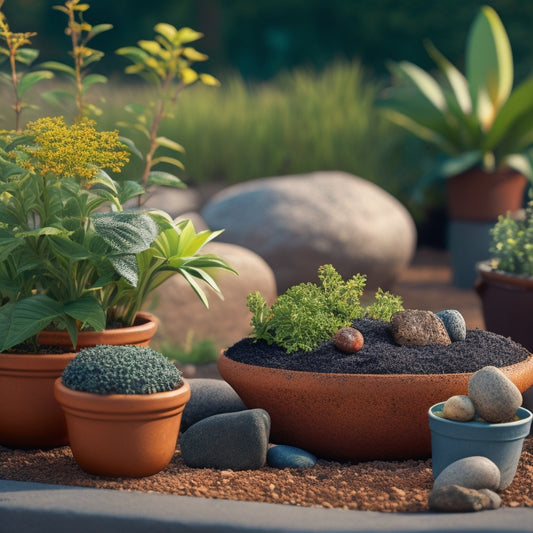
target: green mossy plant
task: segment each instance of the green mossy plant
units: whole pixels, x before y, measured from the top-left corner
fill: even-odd
[[[366,283],[366,276],[358,273],[345,282],[331,264],[321,266],[318,270],[319,285],[309,282],[290,287],[284,294],[280,295],[270,308],[261,294],[257,291],[248,295],[247,304],[252,314],[251,324],[253,328],[253,336],[258,340],[263,340],[270,344],[276,343],[290,353],[300,350],[311,351],[321,343],[330,339],[340,328],[350,326],[353,320],[366,317],[378,320],[388,321],[395,312],[403,309],[401,297],[393,295],[380,289],[376,293],[374,301],[365,308],[360,302]]]
[[[518,275],[533,276],[533,195],[530,191],[530,200],[528,204],[523,217],[517,217],[509,213],[506,215],[501,215],[495,225],[491,230],[491,242],[490,251],[492,258],[490,265],[494,269],[505,272],[512,275]]]
[[[104,395],[111,394],[150,394],[178,389],[183,383],[181,371],[162,354],[150,348],[132,345],[118,346],[100,345],[81,350],[78,354],[67,366],[62,375],[62,382],[64,386],[74,390]]]

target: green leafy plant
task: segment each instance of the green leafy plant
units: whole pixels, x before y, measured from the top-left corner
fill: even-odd
[[[270,308],[261,294],[257,291],[250,294],[247,299],[247,305],[252,314],[251,322],[254,337],[270,343],[276,343],[290,353],[300,350],[311,351],[321,343],[330,339],[340,328],[350,326],[353,320],[365,317],[388,321],[395,312],[403,309],[401,298],[379,290],[373,303],[366,308],[360,302],[366,283],[366,276],[357,274],[345,282],[332,265],[322,265],[318,271],[319,285],[309,282],[290,287],[284,294],[280,295]]]
[[[208,304],[204,290],[206,286],[221,294],[210,269],[234,270],[224,261],[213,254],[200,254],[201,248],[221,232],[197,232],[190,221],[175,222],[162,211],[125,211],[122,204],[145,191],[137,182],[126,182],[120,187],[103,169],[119,171],[129,157],[115,132],[98,132],[90,120],[84,119],[68,128],[61,117],[40,119],[30,124],[22,134],[6,134],[0,140],[0,350],[4,351],[22,342],[36,343],[36,336],[43,328],[67,329],[75,347],[79,330],[87,329],[102,330],[109,324],[131,325],[147,294],[174,274],[182,274],[204,304]]]
[[[140,40],[137,46],[122,47],[115,52],[129,59],[133,64],[126,68],[126,73],[139,75],[154,88],[154,98],[148,105],[132,104],[125,107],[134,120],[119,123],[119,126],[129,127],[141,132],[147,142],[147,148],[144,153],[145,164],[141,179],[144,188],[152,184],[179,187],[183,186],[181,180],[172,173],[153,169],[156,165],[161,164],[180,169],[184,168],[183,163],[174,156],[159,155],[161,149],[169,150],[174,154],[184,152],[184,148],[177,142],[159,134],[160,124],[165,117],[172,118],[169,108],[174,105],[182,90],[199,80],[205,85],[214,86],[220,85],[219,80],[208,74],[198,74],[192,67],[193,62],[206,61],[209,57],[186,45],[201,38],[204,35],[187,27],[178,29],[167,23],[158,23],[154,29],[156,33],[154,40]]]
[[[5,46],[0,46],[0,64],[8,60],[10,73],[0,72],[0,81],[13,89],[14,101],[12,108],[15,113],[15,129],[20,132],[22,128],[22,111],[26,108],[36,108],[36,106],[24,100],[25,95],[27,91],[41,81],[53,78],[53,73],[48,70],[29,70],[31,66],[39,56],[39,50],[26,46],[31,44],[30,38],[37,34],[33,32],[16,33],[11,31],[4,13],[0,11],[0,37]],[[18,65],[23,64],[28,70],[21,72]],[[0,10],[3,6],[4,0],[0,0]]]
[[[98,116],[102,114],[102,110],[94,104],[87,101],[87,92],[96,84],[107,83],[107,78],[100,74],[89,72],[89,67],[103,58],[104,53],[88,46],[89,42],[96,36],[113,28],[112,24],[104,24],[92,25],[85,21],[83,15],[91,6],[87,3],[80,3],[80,0],[68,0],[62,5],[56,5],[52,7],[62,12],[69,18],[65,32],[71,39],[71,55],[73,59],[73,66],[55,61],[44,62],[41,66],[58,72],[65,76],[75,90],[71,91],[60,88],[54,89],[43,94],[43,98],[48,102],[59,106],[64,110],[68,109],[69,105],[74,103],[77,110],[77,118],[88,116]]]
[[[513,90],[513,63],[511,47],[505,28],[493,8],[484,5],[472,25],[468,37],[466,52],[466,77],[431,44],[427,43],[427,50],[439,69],[443,79],[438,79],[414,64],[406,61],[392,63],[390,67],[399,84],[387,90],[377,104],[391,120],[437,147],[446,156],[428,176],[426,180],[442,177],[453,177],[474,166],[482,166],[485,170],[492,171],[500,167],[510,167],[520,172],[533,182],[533,77],[528,78]]]
[[[530,200],[524,212],[524,216],[517,216],[513,214],[501,215],[495,225],[491,230],[491,244],[489,250],[493,259],[489,265],[494,269],[515,275],[520,275],[533,276],[533,193],[530,192]]]
[[[118,346],[99,345],[94,347],[82,349],[68,364],[62,374],[62,381],[63,385],[73,390],[103,395],[112,394],[151,394],[169,391],[179,388],[183,383],[180,371],[162,354],[150,348],[132,345]]]

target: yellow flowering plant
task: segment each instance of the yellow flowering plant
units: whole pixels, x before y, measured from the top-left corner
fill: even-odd
[[[175,273],[182,274],[204,303],[208,304],[200,279],[216,292],[221,292],[209,272],[212,268],[233,271],[226,262],[213,254],[199,254],[201,248],[221,232],[196,232],[190,221],[175,222],[162,211],[123,210],[123,203],[145,192],[137,182],[125,181],[120,185],[105,171],[119,172],[128,159],[129,154],[115,131],[98,132],[93,121],[83,119],[68,127],[61,117],[45,117],[29,123],[22,133],[5,133],[0,136],[0,352],[22,344],[36,348],[38,333],[44,329],[67,329],[75,347],[79,330],[103,330],[109,325],[131,325],[147,294]]]

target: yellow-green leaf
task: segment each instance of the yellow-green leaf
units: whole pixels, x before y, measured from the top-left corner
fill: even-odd
[[[176,28],[170,24],[166,23],[158,23],[154,28],[155,31],[160,34],[164,37],[170,42],[174,42],[174,40],[178,32]]]
[[[221,84],[219,80],[213,76],[208,74],[200,74],[199,77],[201,82],[206,85],[211,86],[219,87]]]
[[[159,163],[166,163],[175,166],[179,168],[184,169],[184,166],[182,162],[174,158],[169,157],[165,156],[160,156],[162,157],[155,158],[152,163],[153,167],[154,166]]]
[[[198,78],[198,74],[192,69],[187,67],[180,70],[182,81],[187,85],[194,83]]]
[[[203,34],[196,31],[188,27],[184,27],[177,31],[176,39],[181,43],[187,43],[195,41],[203,37]]]
[[[160,52],[161,48],[159,44],[155,41],[142,40],[138,42],[138,43],[141,48],[147,52],[153,55],[157,55]]]
[[[185,47],[182,52],[183,56],[192,61],[206,61],[208,58],[208,56],[204,54],[199,52],[193,48],[191,47]]]
[[[511,47],[506,31],[500,19],[494,9],[488,6],[484,6],[474,21],[468,36],[466,62],[466,71],[473,103],[480,121],[485,129],[489,128],[498,110],[508,98],[511,92],[513,83],[513,63]]]
[[[184,147],[178,143],[168,138],[164,137],[157,137],[155,140],[156,144],[170,149],[176,151],[184,153],[185,151]]]

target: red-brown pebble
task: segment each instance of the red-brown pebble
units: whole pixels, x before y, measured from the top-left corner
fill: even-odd
[[[347,353],[354,353],[359,351],[363,347],[364,339],[360,331],[351,327],[346,327],[338,330],[333,337],[335,347],[340,350]]]

